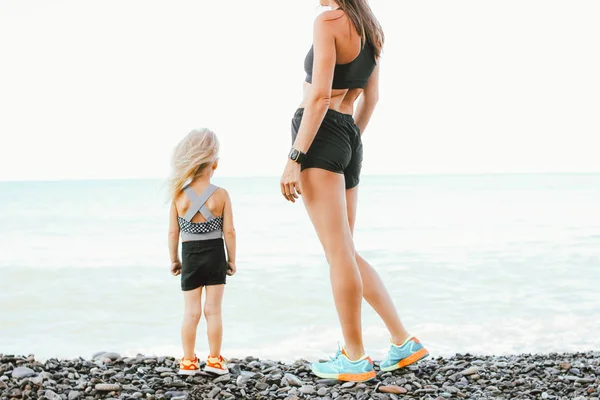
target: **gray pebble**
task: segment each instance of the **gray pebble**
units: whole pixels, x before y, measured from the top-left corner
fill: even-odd
[[[20,379],[37,375],[35,371],[30,368],[26,367],[18,367],[12,370],[12,377],[18,379]]]
[[[231,375],[229,374],[225,374],[221,376],[220,376],[213,380],[214,383],[229,382],[227,381],[231,380]]]
[[[327,388],[323,387],[324,388],[320,388],[317,392],[317,395],[320,396],[325,396],[328,392]]]
[[[460,372],[464,376],[468,376],[476,374],[479,369],[478,367],[475,366],[468,368]]]
[[[315,391],[315,387],[311,385],[305,385],[301,387],[300,386],[299,390],[301,393],[306,394],[313,394]]]
[[[44,394],[44,398],[50,400],[62,400],[61,396],[51,390],[46,390]]]
[[[69,392],[68,396],[68,400],[76,400],[80,398],[82,393],[76,390],[73,390]]]
[[[115,391],[120,391],[121,389],[120,385],[116,384],[102,384],[100,383],[95,385],[95,390],[100,391],[104,391],[108,392]]]
[[[346,382],[340,386],[343,388],[352,388],[355,384],[355,382]]]
[[[290,373],[286,373],[284,376],[284,377],[289,385],[298,387],[302,386],[302,381],[296,376]]]
[[[319,379],[315,382],[318,384],[322,384],[328,386],[332,386],[336,385],[340,383],[340,381],[333,379]]]
[[[221,390],[218,386],[216,386],[208,393],[207,397],[211,399],[218,395],[219,394]]]

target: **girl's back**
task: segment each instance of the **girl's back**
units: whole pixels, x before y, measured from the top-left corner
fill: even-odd
[[[205,204],[215,218],[223,217],[225,205],[228,197],[226,191],[219,187],[208,199]],[[192,204],[192,200],[183,190],[176,195],[174,201],[178,217],[183,218],[188,212]],[[209,188],[210,182],[194,181],[189,184],[189,188],[198,196],[200,196]],[[196,223],[201,223],[207,221],[201,212],[197,212],[190,221]]]

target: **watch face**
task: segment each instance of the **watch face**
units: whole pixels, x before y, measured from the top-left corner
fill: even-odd
[[[296,160],[299,154],[298,150],[294,149],[293,149],[291,153],[291,156],[290,157],[294,160]]]

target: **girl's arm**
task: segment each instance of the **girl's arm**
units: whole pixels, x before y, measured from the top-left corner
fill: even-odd
[[[362,135],[367,127],[379,98],[379,60],[377,60],[377,64],[362,93],[354,116],[355,123],[358,127]]]
[[[223,212],[223,230],[227,253],[228,269],[228,275],[233,275],[236,271],[236,234],[233,219],[232,205],[228,193],[224,189],[225,195],[225,202]]]
[[[171,273],[176,276],[180,274],[181,270],[181,263],[179,259],[178,249],[179,245],[179,238],[180,234],[176,207],[173,201],[170,208],[168,242],[169,251],[171,263]]]

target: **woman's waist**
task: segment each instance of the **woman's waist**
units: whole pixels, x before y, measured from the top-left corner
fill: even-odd
[[[349,113],[345,113],[341,111],[332,108],[328,108],[326,112],[324,120],[329,120],[333,122],[336,121],[341,121],[348,122],[354,124],[353,114]],[[294,114],[294,118],[302,119],[305,109],[305,108],[301,106],[296,110]]]
[[[329,106],[328,108],[341,114],[352,115],[354,112],[354,105],[363,90],[361,89],[333,89],[330,95]],[[308,101],[311,97],[312,84],[305,82],[304,93],[303,99],[298,108],[306,108]]]

